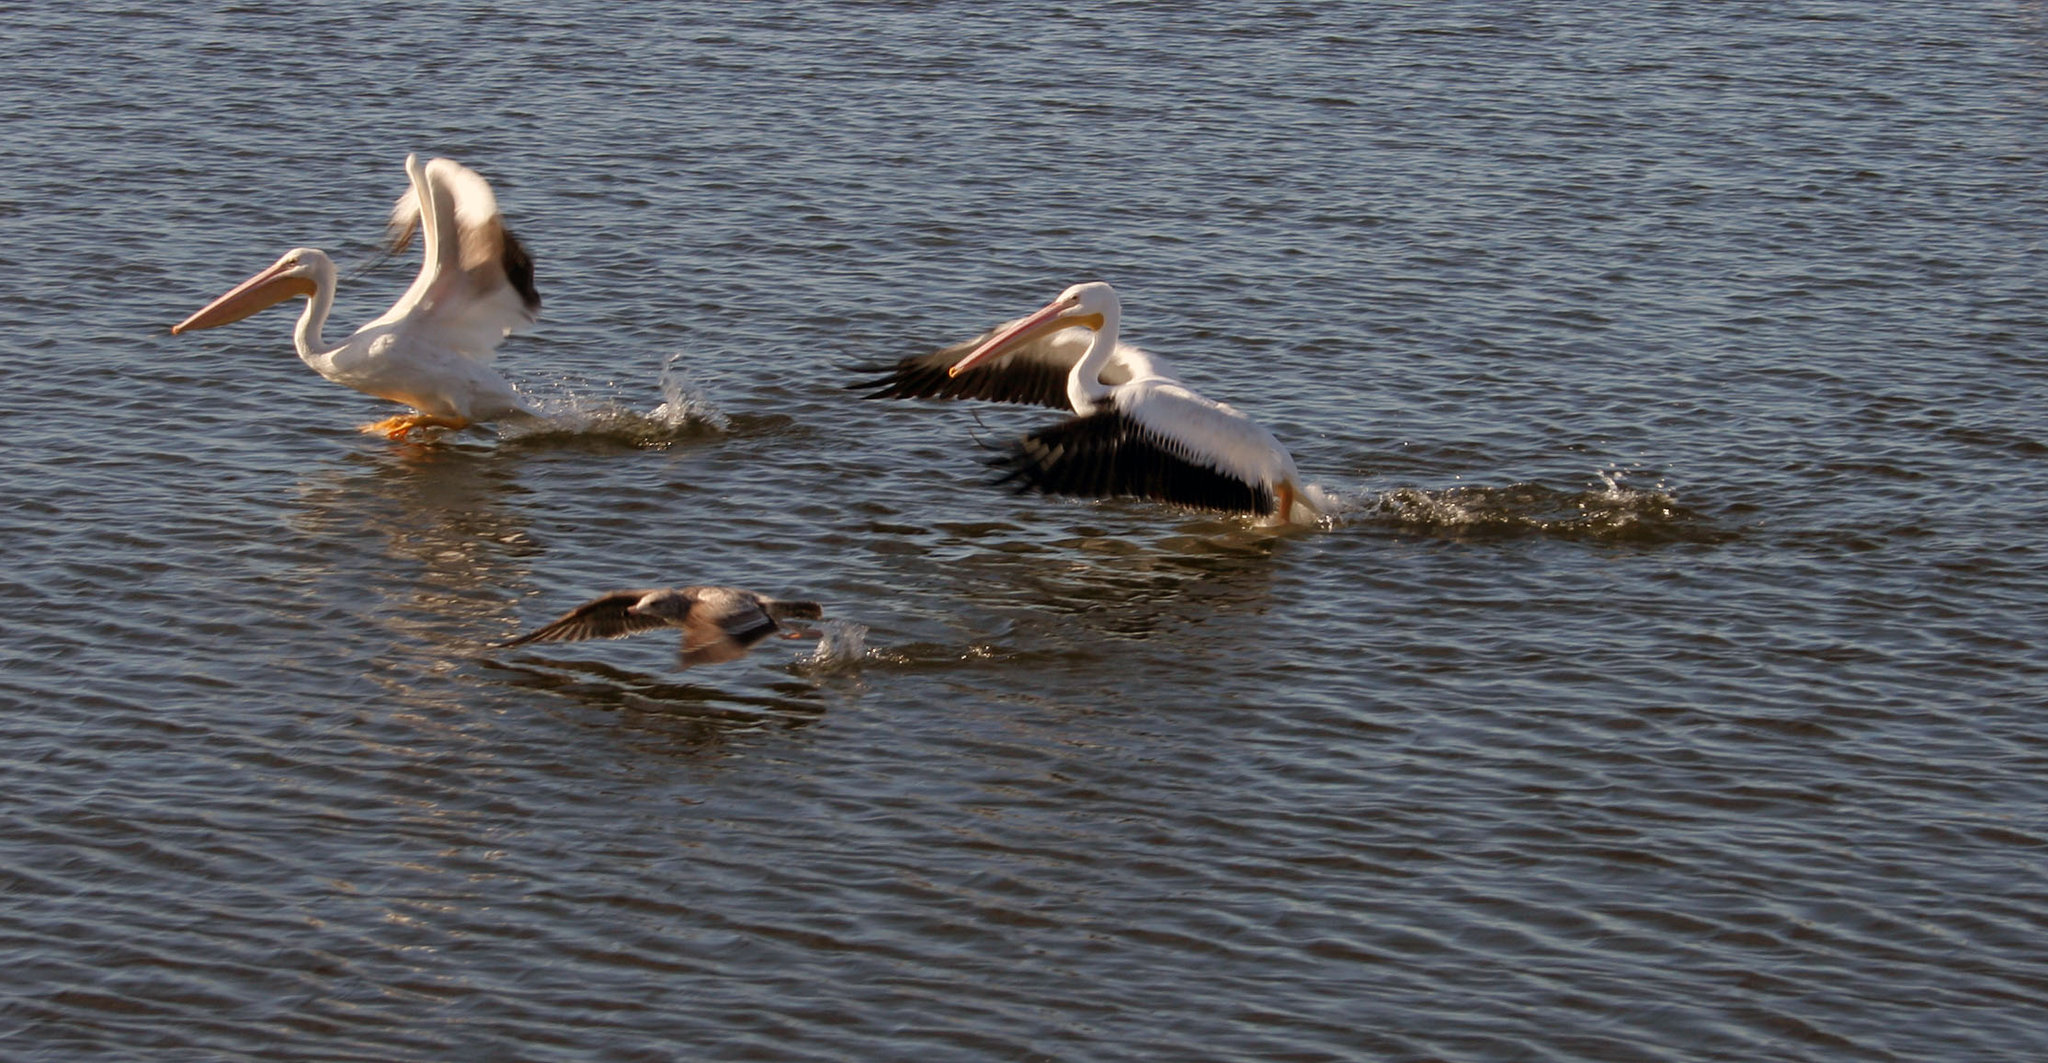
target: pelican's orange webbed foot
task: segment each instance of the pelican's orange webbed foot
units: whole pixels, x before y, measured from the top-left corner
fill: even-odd
[[[416,423],[417,415],[398,415],[379,421],[359,426],[359,431],[368,434],[381,434],[391,439],[399,439],[412,430]]]
[[[442,418],[421,414],[408,414],[394,416],[380,421],[360,426],[360,431],[369,434],[381,434],[391,441],[398,442],[406,441],[411,433],[418,429],[431,427],[455,429],[467,428],[473,422],[463,419]]]

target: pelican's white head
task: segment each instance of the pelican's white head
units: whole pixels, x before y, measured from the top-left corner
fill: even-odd
[[[295,296],[313,296],[323,288],[332,291],[336,270],[330,258],[321,250],[301,247],[289,251],[270,267],[243,282],[170,329],[173,334],[221,326],[238,321]]]
[[[1071,286],[1052,302],[1024,319],[1002,330],[948,369],[949,376],[956,376],[1021,344],[1066,328],[1081,327],[1099,331],[1107,325],[1113,330],[1120,315],[1120,300],[1114,288],[1106,282],[1095,281]]]
[[[1060,296],[1060,301],[1071,301],[1074,307],[1073,314],[1079,316],[1110,317],[1120,313],[1120,299],[1115,289],[1108,282],[1092,281],[1068,287]]]

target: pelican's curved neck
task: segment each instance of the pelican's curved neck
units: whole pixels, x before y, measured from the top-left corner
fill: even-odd
[[[294,336],[296,351],[302,360],[311,363],[315,358],[328,352],[329,348],[323,338],[324,325],[332,309],[336,286],[336,272],[331,262],[321,259],[313,263],[314,292],[308,297],[307,305],[296,325]]]
[[[1112,393],[1113,388],[1101,382],[1100,375],[1115,352],[1119,339],[1120,308],[1111,305],[1103,314],[1101,326],[1093,330],[1090,346],[1071,371],[1067,383],[1067,394],[1072,408],[1079,414],[1089,413]]]

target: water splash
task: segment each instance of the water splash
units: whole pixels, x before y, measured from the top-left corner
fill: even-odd
[[[1315,510],[1317,516],[1311,523],[1324,529],[1333,528],[1342,522],[1346,515],[1356,508],[1355,502],[1314,483],[1308,483],[1300,487],[1302,500]]]
[[[657,382],[664,401],[642,413],[615,396],[600,397],[565,390],[562,394],[534,398],[536,417],[502,424],[499,437],[508,442],[556,441],[571,437],[610,440],[641,448],[660,448],[684,440],[725,433],[730,429],[730,417],[711,400],[706,388],[679,365],[684,353],[679,351],[665,359]]]
[[[715,432],[724,432],[730,429],[730,418],[709,399],[705,386],[695,380],[678,364],[685,354],[679,351],[665,359],[658,383],[665,400],[646,415],[650,420],[674,428],[697,424]]]
[[[1680,504],[1662,481],[1646,487],[1629,486],[1627,470],[1611,469],[1596,472],[1600,486],[1568,491],[1536,483],[1517,483],[1500,486],[1462,486],[1439,490],[1403,487],[1348,501],[1337,507],[1358,519],[1459,538],[1500,538],[1533,535],[1639,543],[1722,541],[1730,534],[1702,515]]]
[[[853,670],[870,657],[866,644],[867,626],[849,621],[829,620],[821,624],[819,641],[811,653],[797,659],[795,666],[809,672]]]

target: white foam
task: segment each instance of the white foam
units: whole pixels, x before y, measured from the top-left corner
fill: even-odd
[[[593,394],[591,390],[575,390],[563,385],[555,394],[530,395],[532,418],[503,421],[498,428],[501,439],[524,440],[554,436],[612,436],[642,446],[664,444],[689,435],[728,431],[731,419],[710,399],[707,389],[677,365],[683,354],[679,352],[665,359],[657,382],[664,401],[643,413],[632,408],[617,393],[615,384],[604,387],[609,394]]]
[[[868,626],[844,620],[828,620],[821,624],[819,641],[811,653],[797,660],[796,664],[810,670],[826,670],[851,668],[868,659],[870,653],[866,645]]]
[[[709,399],[707,389],[678,364],[685,352],[676,352],[665,359],[659,380],[659,385],[665,400],[646,415],[649,419],[673,429],[696,425],[722,432],[730,428],[730,418]]]

